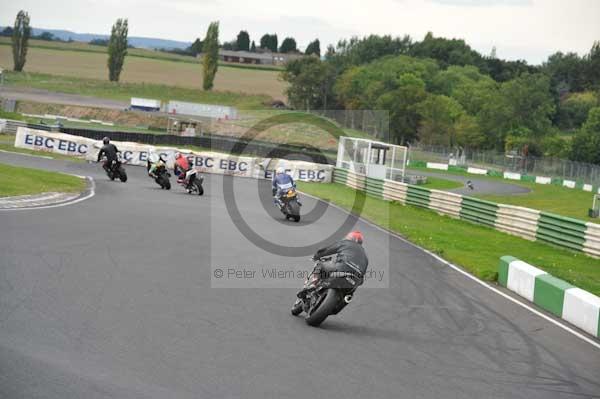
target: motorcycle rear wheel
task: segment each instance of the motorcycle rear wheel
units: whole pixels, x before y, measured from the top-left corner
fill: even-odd
[[[318,304],[316,308],[311,308],[305,318],[306,323],[311,326],[315,327],[320,325],[327,317],[333,313],[338,304],[339,300],[337,291],[333,288],[328,289],[324,299]]]
[[[290,211],[289,217],[293,219],[295,223],[300,221],[300,208],[298,203],[296,200],[293,200],[288,204],[288,208]]]
[[[202,185],[200,181],[195,180],[193,183],[193,187],[194,185],[195,187],[194,191],[197,192],[198,195],[201,196],[204,194],[204,190]]]
[[[119,177],[122,183],[127,181],[127,175],[124,169],[125,168],[120,167],[118,170]]]

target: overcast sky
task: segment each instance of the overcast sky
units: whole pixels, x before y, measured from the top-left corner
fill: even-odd
[[[497,49],[497,57],[509,59],[524,59],[533,64],[539,64],[555,51],[574,51],[582,55],[588,52],[595,40],[600,40],[600,0],[305,0],[299,1],[273,0],[83,0],[0,0],[0,25],[12,25],[19,9],[28,10],[33,27],[71,30],[80,33],[109,33],[112,23],[119,17],[129,18],[130,35],[189,41],[204,36],[209,22],[215,20],[221,21],[221,42],[234,38],[241,29],[247,30],[256,42],[266,32],[277,33],[280,41],[288,35],[295,38],[302,49],[313,39],[319,37],[323,51],[328,44],[353,35],[388,34],[401,36],[407,34],[420,41],[428,31],[447,38],[462,38],[479,52],[488,55],[494,45]]]

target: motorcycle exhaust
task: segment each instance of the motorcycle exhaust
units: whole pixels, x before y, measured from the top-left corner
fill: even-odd
[[[345,300],[346,304],[350,304],[350,301],[351,303],[353,297],[351,296],[353,295],[346,295],[344,298],[344,302]]]

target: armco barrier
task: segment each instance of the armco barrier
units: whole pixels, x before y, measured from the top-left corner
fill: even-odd
[[[600,225],[593,223],[587,222],[586,227],[585,238],[583,246],[583,251],[591,256],[600,257]]]
[[[460,218],[473,222],[491,227],[495,227],[498,205],[494,203],[470,197],[463,197],[460,214]]]
[[[367,177],[365,183],[366,183],[365,188],[366,194],[381,199],[383,198],[383,187],[384,181],[382,180],[370,178]]]
[[[369,178],[363,175],[344,169],[334,168],[333,181],[365,192],[369,195],[387,200],[429,209],[441,214],[494,228],[494,229],[532,241],[538,240],[575,251],[581,251],[591,256],[600,258],[600,225],[536,210],[522,207],[500,204],[475,198],[438,190],[431,190],[426,188],[394,181]]]
[[[555,277],[537,268],[511,256],[502,256],[498,268],[498,283],[503,286],[559,317],[596,337],[600,337],[600,298]]]
[[[540,211],[522,207],[500,204],[498,204],[498,208],[496,214],[496,221],[494,227],[498,230],[533,241],[536,239],[536,234],[538,227],[538,222],[540,215]]]
[[[560,216],[545,212],[540,212],[540,217],[538,221],[538,228],[536,234],[537,239],[572,249],[578,251],[582,251],[585,240],[585,234],[587,227],[586,223],[576,219]]]
[[[408,185],[406,203],[412,205],[420,207],[428,208],[430,200],[430,190],[422,187],[412,185]]]

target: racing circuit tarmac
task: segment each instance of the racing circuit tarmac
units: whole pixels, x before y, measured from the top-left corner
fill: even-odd
[[[211,288],[212,269],[258,265],[306,270],[312,266],[305,255],[290,257],[275,255],[250,243],[237,229],[226,209],[222,186],[233,178],[207,175],[205,197],[191,197],[176,186],[169,192],[162,191],[139,167],[127,167],[130,180],[125,184],[109,181],[98,165],[0,154],[0,162],[93,176],[97,184],[94,198],[61,208],[0,212],[0,398],[345,398],[600,398],[600,350],[448,267],[422,251],[359,220],[356,226],[365,233],[365,246],[374,269],[389,268],[389,288],[360,288],[353,302],[340,315],[331,317],[319,328],[313,328],[288,313],[297,288]],[[269,192],[269,182],[238,178],[233,181],[241,216],[263,236],[287,245],[306,245],[331,234],[347,215],[330,206],[320,218],[308,217],[297,225],[269,217],[258,200],[257,186]],[[304,196],[304,214],[317,202]]]

